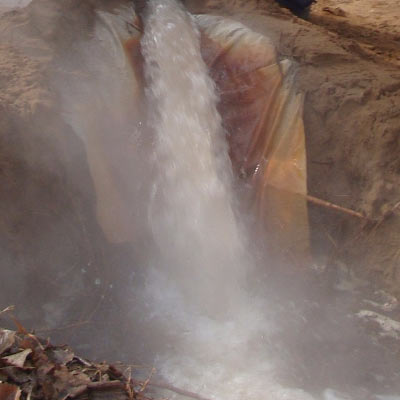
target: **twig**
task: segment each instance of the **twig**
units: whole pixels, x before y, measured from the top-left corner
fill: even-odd
[[[145,369],[152,370],[153,368],[153,366],[141,364],[127,364],[119,362],[115,364],[115,365],[119,367],[124,367],[128,370],[129,368],[136,369]],[[110,366],[114,368],[116,367],[112,366]]]
[[[31,339],[36,342],[42,351],[46,350],[45,349],[41,342],[39,340],[35,335],[29,333],[25,334]]]
[[[4,314],[5,313],[10,312],[15,310],[15,306],[13,305],[7,307],[6,308],[1,311],[0,310],[0,315]]]
[[[327,161],[323,161],[311,160],[311,163],[322,165],[332,165],[334,162],[331,160]]]
[[[155,368],[153,367],[149,375],[149,376],[143,384],[141,390],[140,388],[139,393],[143,392],[146,388],[154,374],[155,370]]]
[[[198,400],[211,400],[195,393],[185,390],[163,382],[153,382],[149,381],[148,386],[152,386],[157,387],[161,389],[165,389],[174,392],[178,394]]]
[[[338,247],[338,244],[336,242],[330,234],[324,225],[322,225],[322,227],[326,235],[329,240],[337,250]]]
[[[126,389],[125,384],[124,382],[118,381],[106,381],[104,382],[92,382],[85,385],[80,386],[72,395],[69,396],[72,398],[77,398],[79,397],[88,391],[92,390],[97,391],[105,390],[106,391],[112,389],[119,389],[123,390]]]
[[[87,318],[84,320],[90,322],[94,316],[96,312],[97,312],[101,305],[104,300],[106,291],[106,289],[104,288],[100,297],[100,300],[99,300],[94,308]]]
[[[135,29],[141,33],[145,32],[144,31],[143,28],[141,28],[138,24],[131,22],[126,23],[131,26]]]
[[[373,231],[377,230],[384,221],[396,211],[400,206],[400,202],[397,202],[391,209],[384,213],[380,220],[378,221],[377,222],[373,229]]]
[[[60,327],[48,329],[45,329],[35,330],[36,333],[42,333],[58,331],[64,330],[81,326],[82,325],[88,324],[92,321],[86,320],[84,321],[80,321],[62,326]]]
[[[18,329],[17,332],[23,334],[28,335],[29,333],[22,324],[11,312],[10,314],[10,318],[11,318]]]
[[[129,399],[132,400],[134,399],[135,395],[135,393],[133,387],[133,383],[131,373],[132,371],[130,366],[129,369],[129,374],[126,385],[126,390],[128,393]]]
[[[87,388],[91,390],[100,390],[119,389],[125,389],[125,383],[120,381],[105,381],[101,382],[92,382],[87,384]]]
[[[362,219],[367,220],[371,219],[369,218],[363,214],[355,211],[332,203],[315,197],[310,195],[306,195],[307,200],[311,203],[325,207],[356,217]]]

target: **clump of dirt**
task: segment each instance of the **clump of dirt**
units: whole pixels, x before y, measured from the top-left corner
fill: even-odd
[[[273,1],[233,1],[210,0],[196,5],[195,10],[199,12],[228,15],[253,29],[270,37],[282,58],[290,58],[298,63],[297,88],[306,94],[304,114],[308,163],[308,190],[310,195],[362,213],[367,217],[368,222],[313,205],[309,206],[312,242],[317,262],[334,267],[338,261],[350,264],[362,277],[387,285],[399,295],[400,269],[398,243],[400,239],[400,217],[398,213],[400,194],[398,183],[400,168],[398,156],[400,148],[399,134],[400,130],[400,73],[396,65],[399,48],[388,48],[388,36],[396,33],[400,26],[391,13],[381,13],[381,20],[376,26],[352,12],[361,8],[356,2],[346,1],[347,7],[343,6],[344,14],[327,11],[327,2],[321,1],[311,10],[309,21],[292,16],[287,9],[279,9]],[[382,21],[387,14],[387,25]],[[347,24],[339,23],[344,17]],[[390,44],[397,40],[393,35]],[[392,9],[387,1],[387,10]]]

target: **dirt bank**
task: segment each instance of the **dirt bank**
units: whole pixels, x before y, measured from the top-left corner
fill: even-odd
[[[0,292],[0,305],[15,304],[18,316],[29,328],[52,333],[55,338],[60,327],[62,335],[68,334],[72,343],[84,343],[82,338],[101,327],[112,302],[109,288],[119,286],[113,280],[117,270],[128,263],[130,252],[107,241],[97,221],[95,189],[90,173],[83,142],[68,124],[60,118],[60,100],[50,84],[50,75],[57,71],[57,60],[66,55],[64,49],[69,48],[74,55],[73,43],[78,35],[81,39],[90,32],[92,15],[90,2],[69,1],[62,4],[45,0],[31,3],[27,8],[10,11],[0,15],[0,87],[0,182],[3,189],[0,198],[0,240],[2,280],[7,283]],[[62,73],[69,73],[74,68],[72,58],[68,67],[66,62]],[[77,331],[69,325],[82,327]],[[89,320],[92,325],[85,331]]]
[[[400,4],[394,0],[384,0],[380,1],[374,0],[354,0],[350,1],[342,0],[337,1],[327,0],[320,0],[312,6],[308,19],[311,22],[320,25],[329,30],[347,38],[356,40],[367,56],[396,65],[400,65],[400,26],[399,22],[400,14]]]
[[[211,0],[202,4],[191,1],[189,5],[194,11],[227,15],[272,38],[282,58],[288,57],[298,63],[298,89],[306,93],[304,117],[306,133],[308,165],[308,194],[347,208],[362,212],[373,222],[368,223],[325,208],[309,205],[314,255],[317,263],[335,269],[338,264],[351,266],[361,276],[373,282],[383,282],[399,294],[400,272],[398,245],[400,237],[400,218],[396,211],[400,195],[399,179],[400,165],[398,158],[400,125],[400,72],[397,66],[399,46],[395,47],[399,25],[394,15],[400,8],[392,2],[381,2],[379,19],[359,14],[369,9],[360,7],[356,1],[335,2],[337,8],[343,6],[343,14],[326,1],[318,2],[311,10],[308,21],[293,16],[286,9],[281,9],[273,2],[247,2]]]

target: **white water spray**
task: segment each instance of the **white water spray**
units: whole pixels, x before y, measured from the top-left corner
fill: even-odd
[[[231,166],[220,118],[216,109],[217,98],[214,87],[200,53],[199,34],[191,16],[180,7],[175,0],[155,0],[149,2],[142,46],[145,63],[151,124],[155,134],[153,160],[154,178],[148,216],[155,244],[151,257],[149,277],[147,285],[148,298],[153,302],[153,316],[164,321],[166,329],[173,331],[173,343],[168,343],[166,352],[160,355],[157,364],[166,379],[180,386],[217,399],[300,399],[309,397],[298,390],[284,389],[273,382],[273,371],[269,362],[266,337],[272,330],[266,320],[266,304],[244,295],[246,273],[253,263],[244,238],[243,228],[235,216]]]
[[[145,33],[142,42],[148,86],[148,96],[151,124],[156,136],[154,146],[153,163],[155,175],[149,207],[149,221],[157,247],[157,256],[152,261],[177,284],[179,290],[183,290],[185,298],[199,309],[209,312],[219,308],[223,313],[239,294],[249,260],[243,242],[243,238],[233,211],[232,176],[226,141],[221,126],[221,119],[216,109],[217,99],[212,81],[207,74],[207,69],[200,55],[199,34],[190,16],[172,0],[149,2]]]

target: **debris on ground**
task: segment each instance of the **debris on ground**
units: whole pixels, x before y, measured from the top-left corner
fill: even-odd
[[[54,346],[49,342],[25,331],[13,331],[0,328],[0,400],[38,399],[53,400],[76,399],[144,399],[143,390],[143,384],[127,376],[126,372],[116,366],[103,363],[92,363],[78,356],[66,346]]]
[[[196,400],[209,400],[197,394],[171,385],[166,382],[153,380],[155,369],[151,367],[138,365],[110,364],[103,362],[92,362],[78,356],[66,345],[52,345],[48,339],[43,339],[27,331],[13,316],[12,318],[18,327],[17,331],[0,328],[0,400],[65,400],[69,399],[84,400],[147,400],[154,398],[154,391],[171,393]],[[133,370],[149,369],[149,373],[145,379],[138,379],[138,374],[133,378]],[[10,311],[6,308],[3,312]]]

